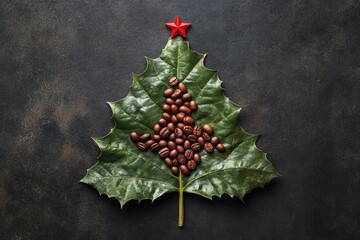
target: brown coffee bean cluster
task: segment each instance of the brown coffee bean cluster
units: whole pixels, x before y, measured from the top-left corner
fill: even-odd
[[[135,132],[130,132],[130,138],[137,146],[140,151],[145,151],[148,149],[158,153],[159,157],[164,159],[165,164],[169,167],[174,175],[178,175],[179,169],[184,175],[189,175],[191,171],[196,169],[197,165],[201,163],[201,157],[199,152],[203,147],[207,153],[212,153],[215,149],[220,152],[224,152],[225,148],[217,136],[213,136],[214,132],[213,128],[208,124],[201,126],[196,125],[194,120],[190,115],[197,110],[197,103],[192,98],[191,94],[187,92],[187,88],[184,83],[180,83],[178,77],[173,77],[168,81],[171,87],[165,90],[163,94],[166,99],[162,108],[164,112],[161,119],[153,127],[154,134],[152,138],[149,132],[141,135]]]

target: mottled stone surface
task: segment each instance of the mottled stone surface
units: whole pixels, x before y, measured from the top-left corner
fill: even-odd
[[[32,1],[2,0],[0,4],[0,233],[0,239],[278,239],[356,239],[360,233],[360,149],[360,1],[284,1],[280,0],[246,1],[133,1]],[[119,99],[125,96],[131,83],[131,72],[142,72],[146,66],[143,56],[158,57],[170,33],[164,26],[164,22],[173,20],[177,14],[193,24],[187,35],[193,50],[210,53],[205,65],[219,71],[227,95],[235,102],[250,105],[240,113],[240,122],[247,131],[263,135],[258,144],[283,176],[263,189],[256,190],[245,198],[246,204],[226,196],[211,201],[192,195],[185,195],[186,212],[185,229],[177,229],[177,194],[169,194],[154,202],[129,203],[121,210],[116,200],[98,196],[95,190],[78,182],[89,167],[95,163],[99,151],[89,136],[104,136],[113,125],[110,109],[105,102]]]

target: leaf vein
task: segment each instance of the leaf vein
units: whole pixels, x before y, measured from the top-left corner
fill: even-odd
[[[120,106],[118,106],[119,109],[123,111],[123,112],[134,120],[136,120],[134,121],[145,127],[151,131],[153,130],[148,126],[144,124],[137,119],[133,116],[127,112]],[[121,128],[121,129],[126,130],[126,129]],[[118,125],[117,125],[117,126],[121,127]]]
[[[215,191],[219,194],[219,192],[215,184],[214,184],[209,176],[207,176],[207,178],[210,183],[213,187]],[[184,188],[185,190],[186,185]]]
[[[179,68],[178,70],[179,66],[179,54],[180,48],[181,47],[177,46],[177,58],[176,56],[177,60],[176,73],[176,77],[180,78],[179,77],[178,74],[179,72]]]
[[[182,81],[186,80],[186,79],[191,73],[195,68],[201,61],[203,58],[202,56],[193,66],[186,76],[184,77]]]
[[[148,178],[139,177],[135,176],[121,175],[112,175],[110,176],[106,176],[96,177],[97,180],[99,180],[103,178],[117,178],[124,179],[122,178],[128,179],[141,180],[145,181],[149,181],[158,182],[160,184],[164,185],[168,185],[172,188],[178,190],[178,188],[173,185],[169,183],[154,179]]]
[[[261,172],[269,174],[273,174],[272,172],[264,171],[264,170],[248,168],[244,167],[235,167],[231,168],[226,168],[214,170],[215,171],[210,171],[190,181],[185,185],[183,189],[185,190],[188,186],[190,186],[193,182],[198,180],[199,179],[205,177],[209,177],[207,176],[214,173],[215,174],[222,171],[237,170],[241,170],[245,169],[247,171],[252,171]]]
[[[157,103],[150,95],[146,90],[139,80],[137,78],[136,80],[139,84],[143,90],[148,96],[151,101],[160,108],[161,112],[162,110],[162,106],[161,108],[160,104]]]
[[[145,162],[154,166],[167,175],[177,180],[178,180],[178,178],[174,176],[175,175],[169,173],[165,171],[157,165],[152,162],[146,160],[140,156],[138,154],[139,158],[139,159],[143,160]]]
[[[208,84],[212,78],[216,73],[215,71],[214,74],[210,77],[209,78],[206,82],[202,87],[198,86],[200,90],[199,93],[193,98],[198,98],[198,97],[202,92]]]
[[[113,149],[114,150],[119,150],[128,154],[135,156],[137,156],[137,160],[139,159],[151,165],[152,165],[158,169],[162,172],[171,177],[177,180],[178,180],[178,178],[172,174],[169,173],[165,171],[160,167],[153,162],[151,161],[145,160],[145,158],[141,157],[140,154],[136,154],[130,151],[129,151],[122,149],[117,148],[110,145],[109,148]],[[106,169],[110,174],[112,173]]]
[[[236,109],[236,110],[227,115],[225,118],[222,118],[218,121],[212,124],[214,124],[215,125],[227,119],[235,113],[239,111],[239,109]]]
[[[176,67],[171,64],[167,62],[163,59],[160,57],[156,59],[159,59],[163,62],[167,64],[169,66],[175,69]]]

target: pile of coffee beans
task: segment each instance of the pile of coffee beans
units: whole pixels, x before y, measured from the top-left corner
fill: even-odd
[[[213,128],[208,124],[201,126],[196,125],[194,120],[190,115],[197,110],[197,103],[192,98],[191,94],[187,92],[187,88],[184,83],[180,83],[178,77],[173,77],[169,80],[170,88],[164,90],[163,94],[166,99],[162,108],[164,112],[161,119],[153,127],[154,134],[152,138],[149,132],[141,135],[135,132],[130,132],[130,137],[133,142],[137,144],[137,148],[141,151],[146,151],[148,148],[157,153],[160,158],[164,159],[165,164],[169,166],[174,175],[178,175],[179,169],[184,175],[189,175],[191,171],[196,169],[197,165],[201,163],[201,158],[199,151],[204,148],[207,153],[212,153],[215,149],[220,152],[224,152],[225,148],[217,136],[213,136],[214,132]]]

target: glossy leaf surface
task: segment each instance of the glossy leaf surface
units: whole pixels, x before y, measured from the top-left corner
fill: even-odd
[[[94,187],[101,194],[105,194],[118,200],[122,206],[130,200],[156,199],[166,193],[173,192],[184,192],[196,194],[209,198],[226,194],[243,199],[244,195],[254,188],[263,186],[279,175],[263,153],[255,145],[257,136],[246,133],[238,124],[238,117],[241,107],[230,101],[223,93],[221,82],[216,71],[208,69],[203,65],[205,54],[200,54],[190,50],[188,44],[180,37],[169,40],[160,57],[155,59],[146,58],[147,62],[147,68],[142,74],[133,74],[133,83],[127,96],[119,101],[109,103],[116,124],[107,136],[94,139],[101,150],[101,155],[95,165],[89,169],[86,175],[81,181]],[[226,147],[225,153],[216,152],[209,154],[202,150],[202,162],[189,177],[185,176],[180,177],[172,175],[171,171],[157,155],[150,151],[140,152],[130,140],[129,133],[133,131],[140,133],[152,132],[152,127],[161,117],[163,112],[161,107],[165,100],[162,94],[163,90],[169,87],[168,80],[175,75],[187,85],[189,91],[198,104],[198,111],[192,115],[198,125],[209,124],[213,126],[215,133]]]

